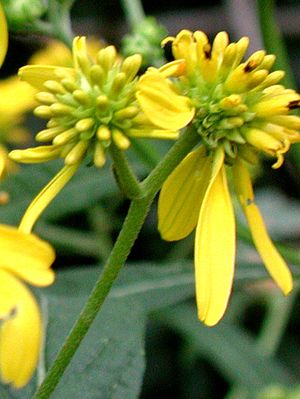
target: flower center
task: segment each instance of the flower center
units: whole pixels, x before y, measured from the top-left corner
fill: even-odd
[[[135,96],[136,81],[135,77],[141,61],[139,56],[128,57],[122,63],[117,57],[114,47],[110,46],[99,51],[97,58],[97,63],[93,64],[86,58],[78,56],[77,61],[79,65],[76,69],[56,68],[55,73],[57,80],[49,80],[44,83],[46,91],[37,93],[37,99],[43,104],[35,109],[35,115],[50,119],[47,125],[48,129],[42,131],[35,137],[39,141],[51,141],[54,146],[61,147],[61,156],[65,158],[65,164],[73,164],[79,162],[86,154],[88,150],[93,152],[93,161],[96,166],[102,166],[105,160],[105,151],[110,145],[112,141],[121,149],[127,149],[130,144],[126,131],[132,127],[132,119],[138,114],[139,110]]]
[[[243,134],[243,127],[249,126],[251,122],[255,117],[255,113],[249,111],[249,107],[244,99],[245,96],[238,94],[226,94],[223,85],[219,84],[214,88],[202,94],[200,90],[191,88],[189,94],[196,109],[195,118],[193,122],[196,129],[204,144],[208,150],[215,150],[220,144],[224,147],[227,157],[232,158],[236,158],[237,148],[237,144],[245,144],[246,140]]]

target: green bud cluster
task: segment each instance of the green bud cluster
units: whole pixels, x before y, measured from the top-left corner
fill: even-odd
[[[164,61],[164,54],[161,48],[160,43],[167,33],[165,28],[157,22],[155,18],[151,17],[147,17],[137,25],[133,29],[132,33],[125,36],[122,41],[122,53],[127,56],[138,53],[142,55],[143,63],[143,68],[151,64],[157,66],[161,65]]]
[[[35,20],[40,18],[45,13],[47,9],[44,1],[40,0],[4,0],[2,2],[8,22],[11,27],[18,27],[25,24],[29,23]]]

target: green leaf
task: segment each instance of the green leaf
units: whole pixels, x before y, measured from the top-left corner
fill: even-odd
[[[138,397],[142,381],[145,364],[144,353],[144,334],[147,314],[150,309],[157,308],[176,303],[193,295],[194,289],[192,270],[188,267],[177,266],[165,268],[140,265],[126,265],[117,285],[113,289],[101,312],[96,319],[53,395],[53,399],[81,399],[84,391],[84,399],[100,399],[132,399]],[[59,348],[62,344],[82,307],[101,270],[102,269],[87,267],[63,272],[58,273],[57,281],[53,286],[43,290],[42,294],[47,303],[49,317],[47,332],[46,363],[47,367],[51,364]],[[34,390],[34,382],[30,386],[16,394],[16,398],[21,399],[30,398]]]
[[[123,269],[104,306],[87,335],[53,395],[53,399],[81,399],[84,388],[84,399],[94,398],[109,399],[132,399],[138,397],[145,365],[144,350],[144,333],[147,315],[151,311],[181,302],[194,296],[194,271],[192,262],[177,262],[165,264],[133,263],[128,262]],[[79,313],[101,271],[100,267],[86,267],[58,272],[56,283],[52,286],[39,291],[48,308],[46,359],[46,368],[50,365]],[[265,277],[266,273],[262,265],[241,265],[236,274],[236,284],[251,280]],[[212,344],[218,330],[201,327],[200,323],[195,320],[195,334],[207,334]],[[29,386],[12,396],[13,399],[29,399],[34,392],[35,380]],[[196,318],[196,309],[194,305],[190,311]],[[231,346],[225,342],[228,353]],[[172,310],[168,309],[168,313],[172,314]],[[218,337],[220,342],[224,338]]]
[[[186,305],[181,305],[166,312],[160,312],[157,317],[161,323],[166,324],[184,337],[197,354],[208,358],[220,371],[228,381],[237,385],[242,386],[252,395],[267,385],[280,382],[283,385],[288,385],[295,381],[282,364],[276,359],[271,359],[261,355],[256,346],[255,339],[238,327],[225,321],[212,328],[205,327],[197,320],[197,316],[193,307]]]
[[[101,198],[112,195],[117,191],[117,187],[114,183],[109,168],[98,169],[93,167],[82,166],[71,180],[63,189],[53,201],[43,215],[44,219],[53,220],[81,211],[86,208],[95,204]],[[0,219],[2,223],[18,224],[22,215],[29,204],[39,192],[55,175],[61,167],[60,162],[53,162],[48,164],[29,165],[25,167],[18,173],[5,180],[0,189],[6,191],[10,194],[10,202],[6,205],[0,207]]]
[[[288,238],[295,239],[300,236],[300,202],[288,197],[281,191],[273,188],[267,188],[265,189],[260,189],[256,195],[257,201],[268,226],[268,230],[273,239],[286,239]]]

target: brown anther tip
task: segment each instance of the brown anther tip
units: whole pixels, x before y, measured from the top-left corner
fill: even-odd
[[[212,51],[211,53],[212,48],[211,48],[210,44],[207,43],[207,44],[203,46],[203,51],[206,59],[211,59]]]
[[[257,63],[253,61],[250,61],[245,65],[244,70],[247,74],[248,73],[252,71],[257,67]]]
[[[0,206],[2,206],[8,204],[10,199],[9,193],[5,191],[0,191]]]
[[[289,102],[288,107],[289,110],[291,110],[295,109],[300,108],[300,100],[296,100]]]

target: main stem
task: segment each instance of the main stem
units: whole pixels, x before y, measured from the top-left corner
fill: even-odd
[[[142,4],[140,0],[121,0],[121,4],[123,8],[126,18],[131,28],[132,29],[142,21],[145,19],[145,15]]]
[[[104,269],[78,319],[65,342],[42,384],[34,396],[34,399],[44,399],[50,397],[65,370],[91,325],[108,294],[113,284],[129,253],[132,246],[136,239],[152,201],[152,197],[148,197],[141,200],[132,201],[131,205],[121,231]]]
[[[198,137],[193,129],[188,129],[175,144],[143,183],[145,195],[143,198],[133,200],[130,207],[122,228],[112,251],[102,272],[81,313],[56,358],[45,379],[35,394],[33,399],[47,399],[51,395],[91,325],[110,291],[113,284],[125,262],[136,239],[142,226],[151,204],[157,192],[160,188],[163,182],[174,168],[195,145],[197,143]]]

